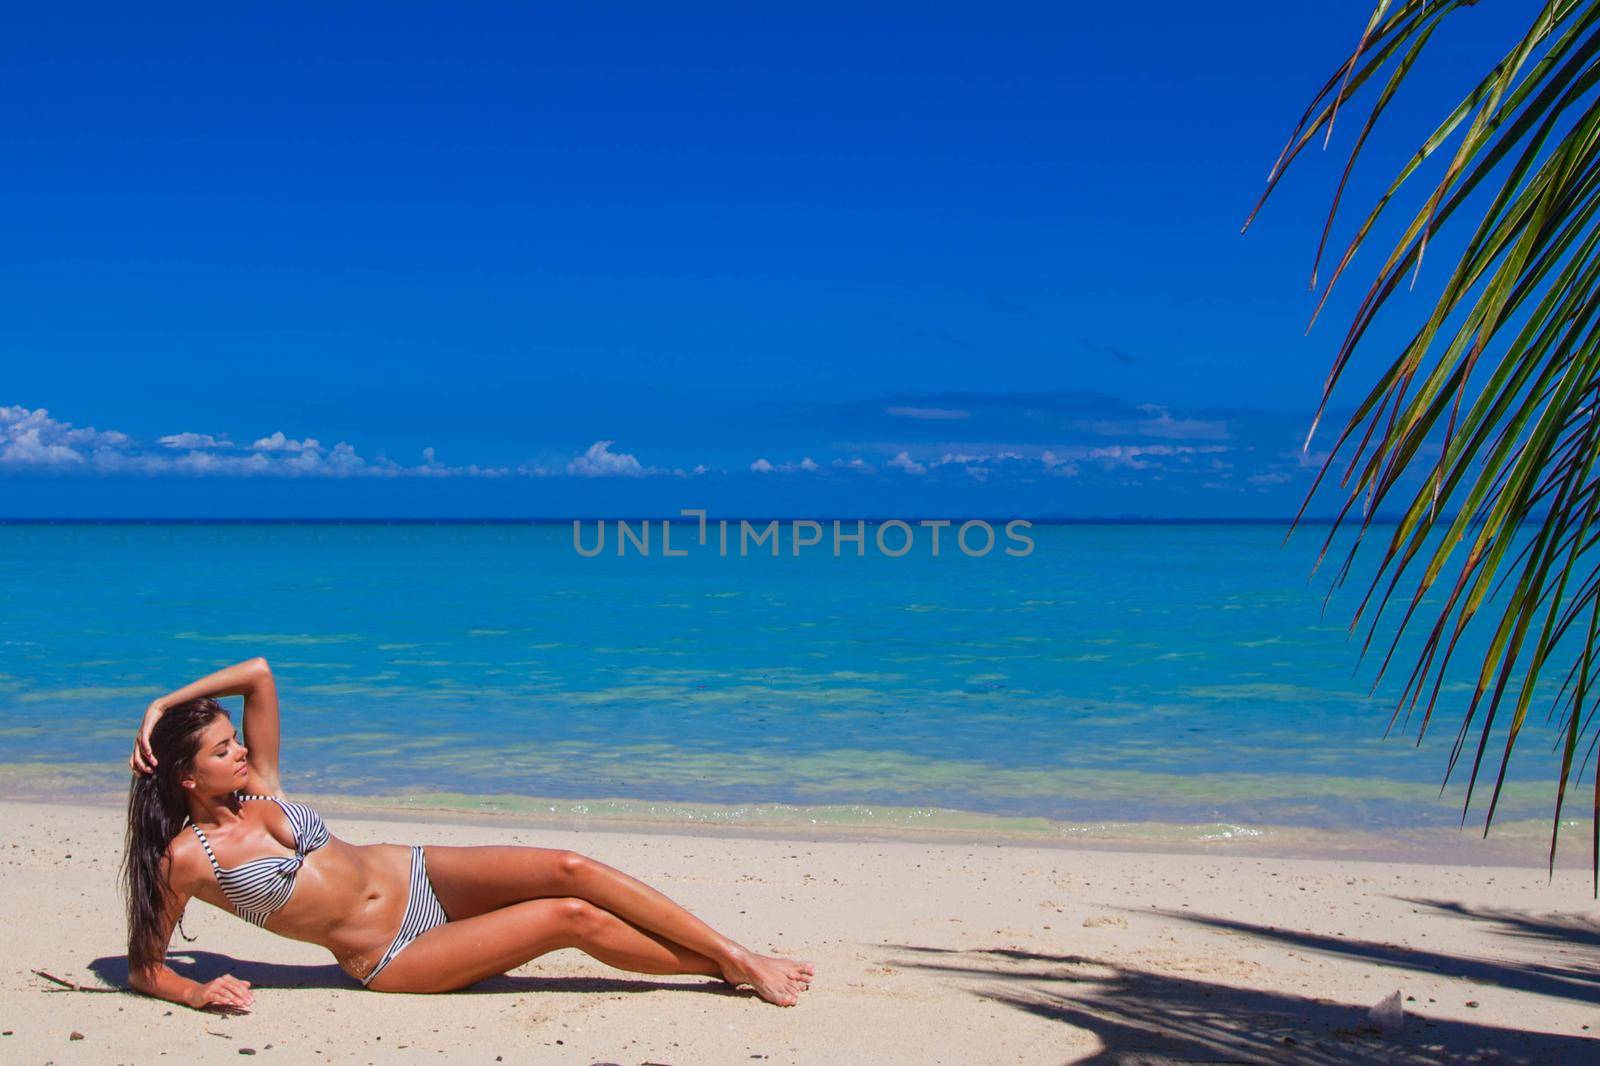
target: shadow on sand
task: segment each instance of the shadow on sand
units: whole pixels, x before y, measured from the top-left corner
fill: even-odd
[[[1382,1033],[1367,1023],[1368,1004],[1343,1003],[1282,992],[1235,987],[1196,978],[1127,967],[1091,957],[1004,949],[957,950],[890,944],[889,964],[971,978],[969,989],[976,996],[1095,1034],[1103,1048],[1085,1060],[1092,1063],[1249,1062],[1436,1064],[1474,1060],[1527,1063],[1587,1063],[1600,1061],[1600,1043],[1587,1036],[1549,1034],[1408,1014],[1400,1030]],[[1183,913],[1164,912],[1166,917],[1307,949],[1591,1003],[1600,1002],[1600,931],[1582,918],[1473,911],[1455,904],[1412,900],[1414,904],[1475,921],[1496,922],[1506,934],[1539,943],[1545,950],[1568,953],[1561,963],[1541,963],[1475,959]]]
[[[251,961],[205,951],[171,952],[165,961],[175,973],[202,983],[225,974],[250,982],[254,990],[293,989],[335,989],[362,990],[361,984],[334,964],[300,965]],[[671,981],[661,978],[646,979],[586,977],[501,976],[487,979],[446,995],[496,994],[546,992],[605,992],[609,993],[670,991],[690,991],[744,998],[756,996],[751,989],[735,989],[722,981],[705,978]],[[89,969],[105,984],[128,990],[128,964],[127,955],[105,956],[90,962]]]

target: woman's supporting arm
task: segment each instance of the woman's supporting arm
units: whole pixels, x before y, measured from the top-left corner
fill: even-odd
[[[200,1010],[213,1006],[217,1006],[237,1012],[247,1010],[253,1003],[253,993],[250,988],[250,982],[226,974],[205,983],[196,982],[175,972],[163,962],[135,975],[130,974],[130,983],[134,989],[144,994]]]
[[[190,892],[174,892],[168,899],[163,910],[159,939],[161,956],[148,966],[136,969],[130,967],[129,982],[134,989],[144,994],[197,1009],[217,1005],[225,1009],[245,1010],[254,1002],[249,983],[226,974],[209,982],[201,983],[178,974],[162,961],[173,929],[191,897]]]
[[[188,1006],[194,1006],[201,987],[200,983],[178,974],[163,962],[139,971],[130,971],[130,984],[135,990],[147,995]]]

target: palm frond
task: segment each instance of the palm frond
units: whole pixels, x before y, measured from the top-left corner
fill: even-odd
[[[1346,497],[1316,557],[1316,571],[1359,501],[1361,522],[1327,595],[1342,586],[1381,506],[1394,496],[1399,515],[1350,626],[1369,618],[1360,657],[1367,656],[1385,609],[1407,573],[1415,583],[1372,687],[1374,692],[1446,567],[1459,557],[1459,571],[1424,638],[1390,721],[1409,724],[1420,703],[1419,745],[1434,717],[1447,669],[1469,624],[1489,604],[1503,599],[1444,771],[1445,786],[1470,751],[1463,824],[1483,778],[1494,777],[1483,828],[1491,825],[1540,680],[1562,653],[1567,634],[1584,636],[1546,719],[1555,722],[1560,764],[1550,854],[1552,872],[1562,811],[1580,749],[1599,740],[1592,691],[1600,664],[1600,571],[1589,554],[1600,540],[1600,140],[1600,0],[1545,0],[1522,33],[1427,134],[1354,229],[1316,301],[1313,326],[1360,251],[1381,231],[1398,233],[1358,304],[1334,358],[1302,450],[1308,450],[1336,387],[1379,316],[1404,281],[1415,287],[1426,251],[1448,233],[1461,244],[1424,319],[1357,403],[1319,469],[1288,530],[1291,535],[1337,460]],[[1314,290],[1358,156],[1441,30],[1476,0],[1380,0],[1350,57],[1331,73],[1288,138],[1246,229],[1305,147],[1321,133],[1325,146],[1337,117],[1369,86],[1374,89],[1334,192],[1310,271]],[[1600,776],[1597,771],[1592,869],[1600,896]],[[1415,188],[1420,202],[1400,213],[1401,196]],[[1504,749],[1488,756],[1499,726]],[[1588,629],[1573,631],[1586,612]]]

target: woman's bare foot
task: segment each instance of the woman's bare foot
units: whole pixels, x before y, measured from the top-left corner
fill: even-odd
[[[791,1006],[797,1004],[799,993],[807,989],[816,970],[811,963],[743,951],[724,965],[724,979],[733,986],[750,985],[760,997],[779,1006]]]

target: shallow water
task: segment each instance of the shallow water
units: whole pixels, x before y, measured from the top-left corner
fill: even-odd
[[[1408,671],[1407,643],[1374,695],[1367,695],[1387,644],[1386,626],[1363,664],[1346,628],[1377,558],[1371,542],[1323,617],[1322,600],[1342,552],[1310,578],[1326,527],[1304,526],[1282,547],[1284,524],[1035,525],[1032,555],[880,554],[833,556],[825,544],[796,558],[694,551],[680,558],[577,554],[570,525],[0,524],[0,768],[14,781],[71,778],[87,787],[125,782],[129,743],[147,701],[223,665],[260,654],[271,660],[282,697],[286,788],[360,796],[520,796],[697,805],[695,810],[800,809],[825,820],[876,808],[951,812],[1088,827],[1104,821],[1379,829],[1459,820],[1462,792],[1438,788],[1486,633],[1468,633],[1425,743],[1382,735]],[[1571,660],[1551,669],[1514,762],[1498,819],[1549,818],[1555,779],[1545,712]]]

